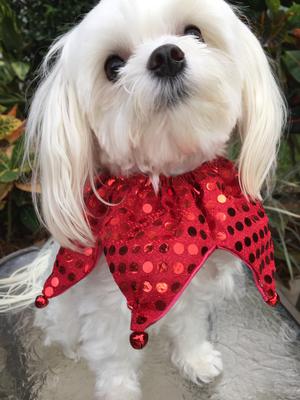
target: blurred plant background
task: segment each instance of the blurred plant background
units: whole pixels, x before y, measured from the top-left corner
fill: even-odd
[[[34,80],[37,69],[43,57],[53,40],[73,26],[98,1],[74,0],[0,0],[0,220],[0,257],[16,249],[30,244],[44,236],[34,212],[30,194],[30,185],[22,184],[21,175],[30,176],[30,169],[28,165],[21,166],[24,126],[26,118],[26,108],[35,86]],[[272,197],[266,202],[276,245],[276,256],[282,280],[288,280],[291,276],[300,275],[300,218],[296,216],[300,215],[300,6],[299,1],[273,0],[253,0],[239,1],[230,2],[240,8],[246,20],[260,40],[265,50],[274,62],[274,66],[286,96],[290,110],[290,124],[283,138],[279,155],[279,165],[275,189]]]

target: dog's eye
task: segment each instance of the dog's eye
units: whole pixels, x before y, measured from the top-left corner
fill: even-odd
[[[204,41],[201,31],[199,28],[193,25],[190,25],[185,28],[184,33],[186,35],[192,35],[198,38],[199,40]]]
[[[105,72],[108,80],[113,82],[117,81],[120,68],[121,68],[125,65],[125,61],[120,57],[116,55],[112,55],[106,60],[105,67]]]

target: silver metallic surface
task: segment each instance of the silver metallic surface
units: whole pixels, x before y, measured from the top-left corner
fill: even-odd
[[[180,377],[169,361],[168,348],[162,334],[152,340],[147,349],[147,361],[144,366],[141,377],[144,395],[143,400],[281,400],[300,400],[300,328],[281,307],[275,310],[264,305],[250,276],[246,275],[246,282],[238,281],[240,298],[225,302],[211,317],[211,339],[223,354],[224,372],[212,385],[197,387]],[[94,378],[83,361],[77,361],[66,359],[59,347],[44,347],[42,343],[43,333],[32,327],[33,310],[30,309],[17,314],[0,317],[0,400],[93,400]],[[36,249],[26,254],[6,260],[5,265],[0,265],[0,276],[26,263],[34,256]]]

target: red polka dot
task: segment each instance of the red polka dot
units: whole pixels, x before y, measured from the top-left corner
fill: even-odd
[[[147,203],[143,205],[143,209],[144,213],[149,214],[152,212],[153,208],[151,204]]]
[[[53,296],[54,292],[53,288],[51,287],[46,287],[44,291],[45,294],[48,298]]]
[[[91,256],[93,252],[93,249],[91,248],[87,248],[84,250],[84,254],[87,256]]]
[[[146,273],[150,273],[152,272],[154,267],[153,268],[153,263],[149,261],[148,261],[144,263],[143,266],[143,271]]]
[[[188,246],[188,253],[191,255],[197,255],[199,253],[199,249],[197,245],[193,244],[192,244]]]
[[[173,266],[173,270],[175,274],[179,275],[183,273],[184,271],[184,265],[182,263],[178,262],[176,262]]]
[[[173,245],[173,249],[175,253],[175,254],[180,255],[184,253],[184,246],[183,244],[178,242],[179,243],[175,243],[174,247]]]
[[[55,288],[59,286],[59,279],[57,277],[53,277],[55,278],[52,278],[51,283],[51,285]]]

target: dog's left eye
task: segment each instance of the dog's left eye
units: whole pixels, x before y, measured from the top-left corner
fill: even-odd
[[[108,80],[114,82],[116,82],[117,81],[120,68],[121,68],[125,65],[125,61],[120,57],[116,55],[112,55],[114,56],[110,56],[106,61],[105,66],[105,72]]]
[[[197,27],[193,25],[190,25],[185,28],[184,33],[186,35],[192,35],[198,38],[199,40],[204,41],[201,30]]]

